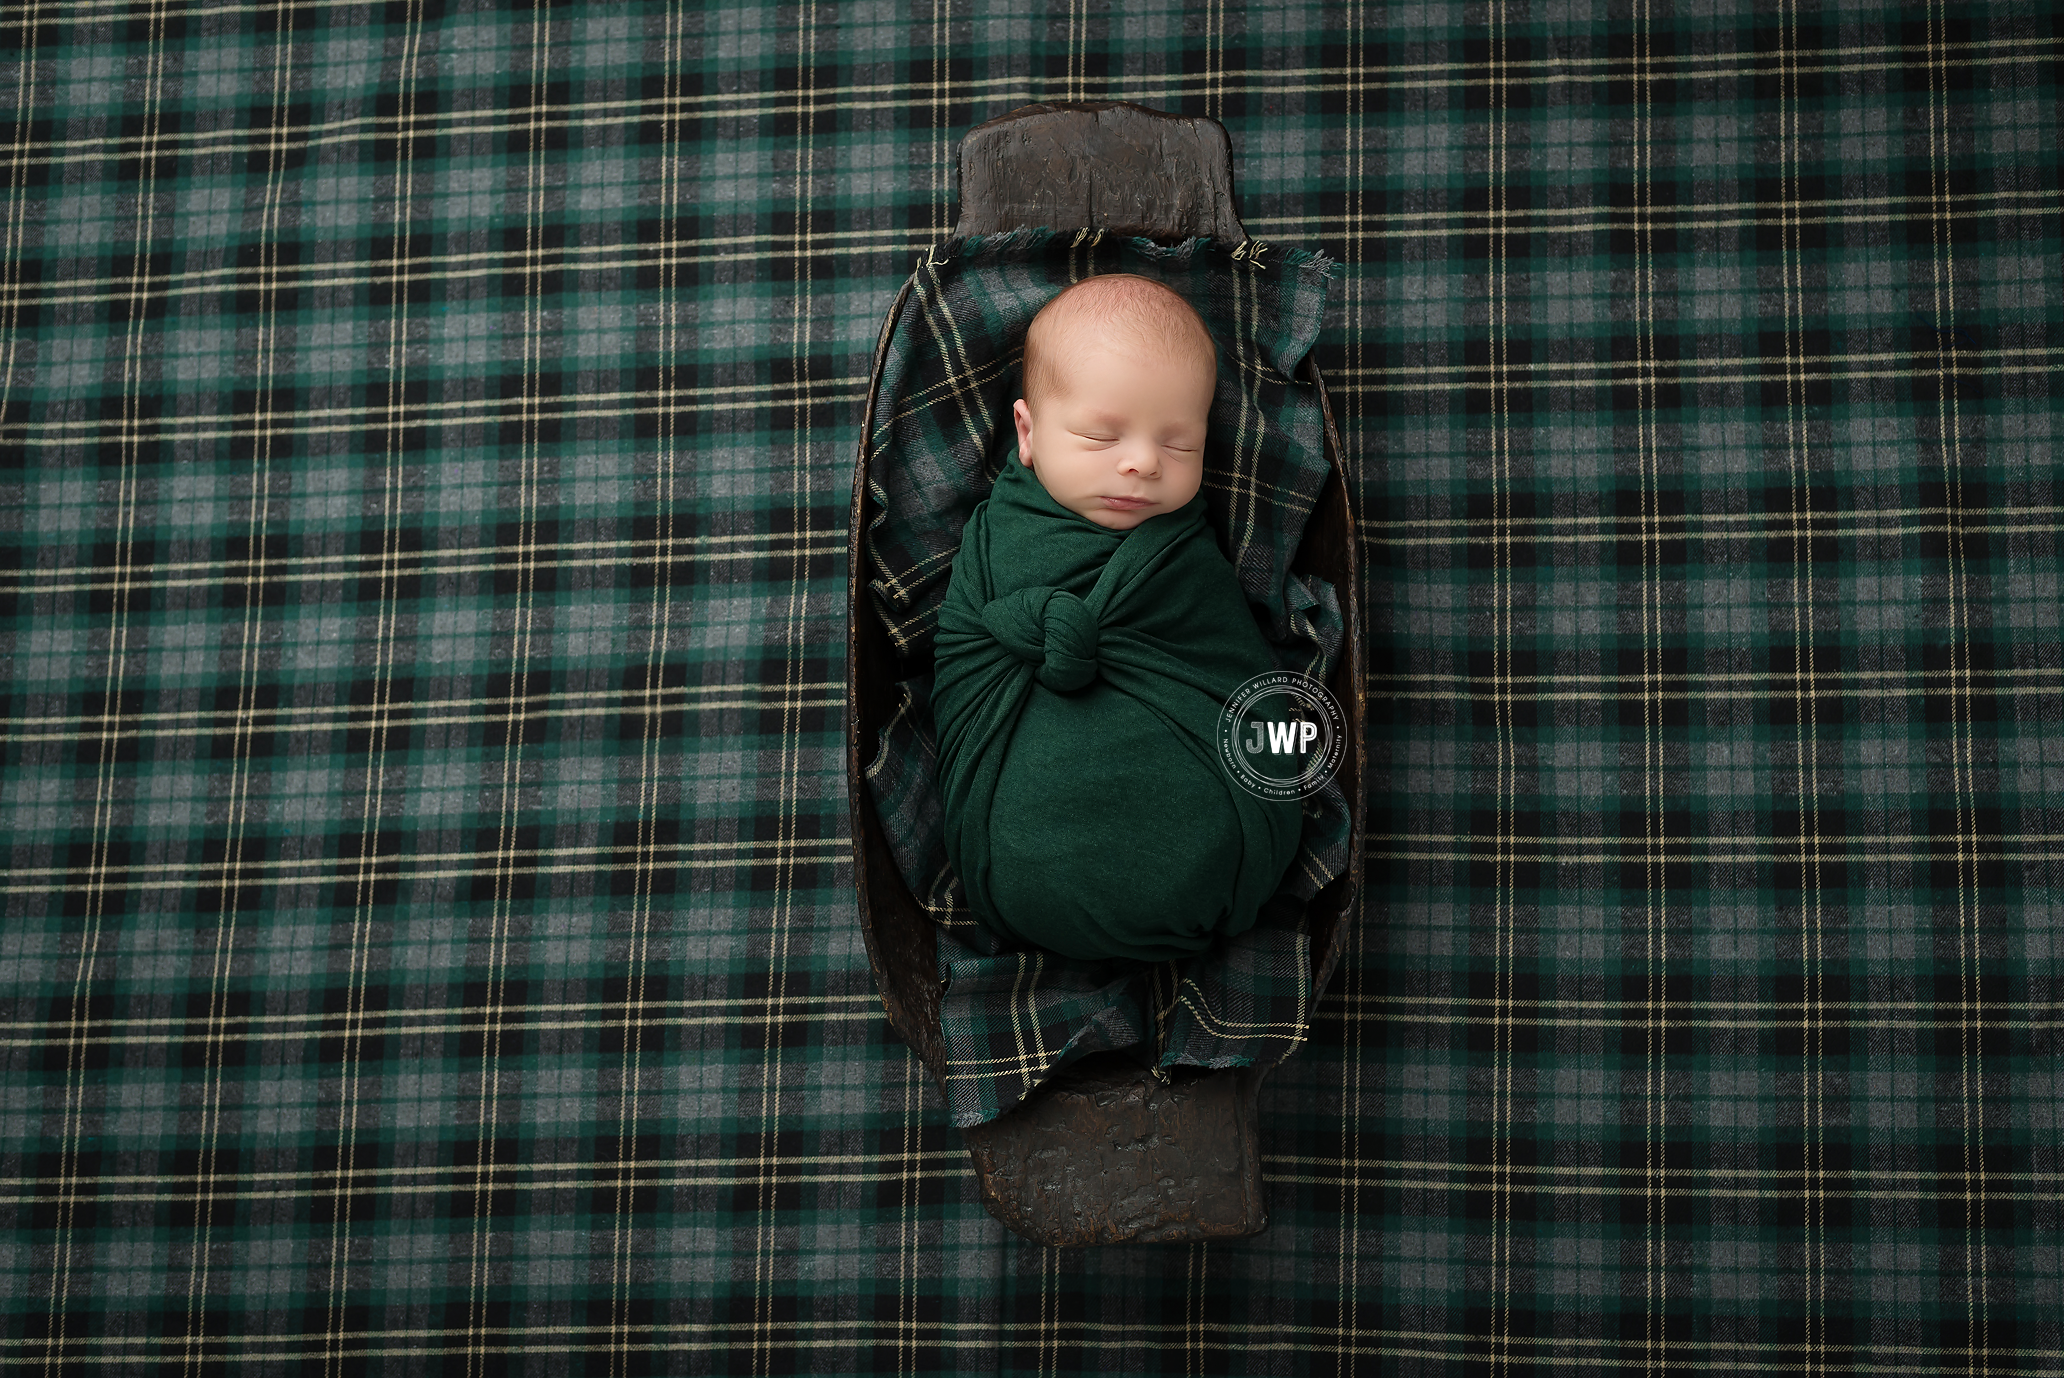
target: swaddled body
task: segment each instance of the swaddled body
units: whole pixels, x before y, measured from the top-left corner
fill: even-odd
[[[1160,960],[1193,952],[1250,926],[1294,854],[1302,820],[1297,804],[1252,796],[1233,781],[1219,759],[1216,734],[1221,707],[1242,682],[1275,668],[1230,568],[1215,546],[1200,497],[1127,533],[1108,531],[1058,506],[1022,468],[1009,466],[969,523],[939,620],[933,712],[938,727],[947,848],[977,918],[1005,939],[1074,957]]]
[[[1296,802],[1264,799],[1239,787],[1219,760],[1219,714],[1241,684],[1276,667],[1208,523],[1199,486],[1211,373],[1201,391],[1138,348],[1100,348],[1078,353],[1072,385],[1052,390],[1041,421],[1017,403],[1021,465],[1008,465],[967,525],[938,621],[933,698],[947,851],[978,920],[1009,942],[1039,946],[1072,958],[1160,960],[1189,954],[1250,926],[1295,853],[1302,821]],[[1100,277],[1083,286],[1119,299],[1147,291]],[[1028,339],[1028,394],[1036,391]]]

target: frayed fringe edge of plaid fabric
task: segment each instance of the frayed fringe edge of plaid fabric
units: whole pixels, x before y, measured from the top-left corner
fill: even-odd
[[[977,252],[1004,254],[1034,251],[1067,236],[1084,246],[1101,243],[1108,237],[1125,241],[1143,256],[1162,261],[1185,262],[1203,248],[1220,242],[1209,236],[1200,236],[1168,245],[1143,237],[1107,236],[1101,231],[1030,227],[993,234],[948,238],[927,251],[926,258],[932,265],[942,265],[956,257]],[[1340,277],[1340,263],[1322,252],[1283,245],[1278,242],[1250,236],[1246,240],[1233,242],[1236,253],[1240,245],[1266,245],[1269,253],[1275,256],[1268,266],[1291,268],[1331,281]]]

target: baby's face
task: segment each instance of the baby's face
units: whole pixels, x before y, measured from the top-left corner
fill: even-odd
[[[1201,485],[1205,439],[1215,379],[1209,366],[1193,357],[1151,357],[1130,349],[1100,346],[1081,352],[1061,380],[1033,409],[1022,397],[1014,405],[1020,457],[1058,504],[1108,529],[1129,530],[1152,517],[1181,508],[1193,498]]]

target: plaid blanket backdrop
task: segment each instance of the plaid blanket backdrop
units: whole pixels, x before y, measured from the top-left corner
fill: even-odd
[[[2060,1341],[2057,871],[2064,852],[2064,703],[2053,382],[2064,345],[2058,23],[2052,5],[1116,5],[468,6],[449,0],[264,5],[21,0],[0,12],[0,856],[2,1365],[50,1374],[1014,1372],[2056,1372]],[[1271,1229],[1211,1247],[1048,1251],[1020,1243],[983,1213],[944,1105],[882,1021],[853,919],[841,759],[845,515],[872,342],[916,255],[947,236],[957,135],[1028,100],[1118,97],[1225,121],[1249,232],[1341,262],[1319,348],[1358,475],[1371,677],[1369,902],[1305,1046],[1262,1089]]]

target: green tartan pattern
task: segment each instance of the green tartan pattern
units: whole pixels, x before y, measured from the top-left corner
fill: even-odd
[[[2052,1374],[2063,1346],[2058,1073],[2064,706],[2056,446],[2064,324],[2059,21],[2051,5],[1090,6],[464,7],[446,0],[252,6],[33,2],[0,9],[0,987],[1,1365],[52,1374],[1787,1372]],[[1115,97],[1226,121],[1247,230],[1342,264],[1317,351],[1357,474],[1371,676],[1367,908],[1302,1047],[1260,1090],[1270,1230],[1239,1243],[1059,1253],[1022,1244],[984,1213],[944,1103],[885,1025],[855,927],[840,746],[847,497],[875,333],[916,256],[949,236],[956,137],[1026,101]]]
[[[1325,681],[1339,658],[1345,623],[1334,588],[1289,568],[1329,472],[1318,390],[1292,376],[1319,333],[1332,264],[1306,251],[1255,241],[1222,245],[1205,238],[1170,247],[1091,232],[1042,229],[948,241],[927,251],[893,308],[875,396],[866,481],[879,508],[864,539],[871,612],[880,616],[899,657],[900,704],[868,751],[867,784],[903,878],[939,925],[940,1026],[947,1059],[943,1087],[953,1125],[966,1129],[1004,1114],[1057,1069],[1090,1052],[1134,1046],[1149,1067],[1275,1065],[1304,1041],[1315,994],[1302,905],[1348,866],[1352,836],[1345,794],[1335,778],[1306,801],[1302,843],[1277,896],[1247,932],[1151,974],[1129,964],[1083,963],[1006,948],[974,919],[947,859],[932,712],[932,642],[963,527],[1016,449],[1009,407],[1022,390],[1022,336],[1036,312],[1067,284],[1099,273],[1132,272],[1167,283],[1199,309],[1222,353],[1203,483],[1212,526],[1280,666]]]

